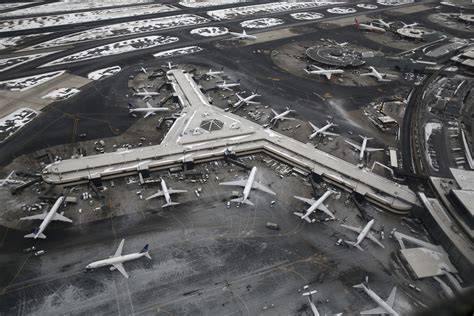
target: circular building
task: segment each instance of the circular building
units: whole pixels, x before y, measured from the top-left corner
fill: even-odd
[[[357,67],[362,65],[366,62],[362,58],[362,54],[352,49],[338,46],[314,46],[306,49],[306,54],[308,58],[321,64],[338,67]]]
[[[405,28],[398,28],[396,32],[400,35],[404,37],[416,40],[420,40],[424,38],[425,35],[429,33],[430,32],[421,29],[404,27]]]

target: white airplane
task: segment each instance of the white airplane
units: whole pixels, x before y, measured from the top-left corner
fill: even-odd
[[[359,135],[363,140],[363,141],[361,145],[358,145],[346,140],[346,142],[360,152],[359,159],[359,160],[363,160],[365,153],[366,152],[370,152],[381,151],[385,149],[383,148],[375,148],[367,147],[367,141],[372,139],[374,138],[370,138]]]
[[[368,222],[364,228],[360,227],[355,227],[343,224],[340,225],[345,228],[353,231],[358,233],[359,234],[355,242],[344,240],[345,243],[354,247],[362,251],[364,250],[360,245],[360,244],[365,238],[366,237],[384,249],[384,245],[370,232],[370,230],[373,225],[375,221],[375,219],[373,219]]]
[[[290,110],[288,107],[287,110],[281,113],[277,113],[276,111],[272,109],[272,113],[273,112],[275,116],[270,120],[270,123],[275,123],[280,120],[295,120],[295,118],[286,117],[289,113],[294,112],[295,112],[294,110]]]
[[[243,104],[249,105],[252,104],[260,104],[260,102],[251,101],[256,97],[257,97],[261,96],[253,92],[250,96],[244,98],[242,97],[237,93],[236,94],[236,95],[239,100],[233,106],[233,107],[237,107]]]
[[[164,65],[162,65],[162,67],[167,68],[169,69],[167,70],[171,70],[175,68],[176,66],[171,63],[173,62],[168,62]]]
[[[381,24],[384,27],[388,29],[389,29],[394,22],[386,22],[382,19],[378,19],[377,22]]]
[[[140,112],[145,112],[144,118],[146,118],[151,115],[153,115],[157,112],[165,112],[170,110],[169,108],[165,107],[153,107],[148,101],[146,102],[147,106],[146,108],[138,108],[134,107],[131,103],[128,103],[129,107],[129,113]]]
[[[232,91],[232,87],[240,86],[240,84],[239,82],[233,83],[226,83],[226,81],[222,82],[224,83],[218,84],[215,86],[217,87],[224,90]],[[240,98],[239,99],[240,101]]]
[[[366,294],[373,300],[377,303],[378,307],[368,310],[360,312],[361,315],[371,315],[375,314],[379,315],[388,314],[394,316],[399,316],[399,314],[393,309],[393,305],[395,300],[396,291],[396,287],[393,288],[389,296],[386,301],[382,299],[373,291],[369,288],[364,285],[366,284],[361,283],[352,287],[359,288],[363,289]]]
[[[340,43],[336,41],[333,41],[335,45],[342,47],[343,47],[349,44],[348,42],[342,42]]]
[[[253,166],[251,170],[250,174],[247,180],[239,180],[220,183],[218,184],[220,185],[235,186],[239,186],[244,187],[243,196],[239,198],[232,199],[231,202],[244,203],[253,206],[254,204],[248,199],[251,189],[256,189],[273,195],[277,194],[271,190],[263,185],[255,182],[255,176],[257,171],[257,167]]]
[[[117,270],[126,278],[129,278],[129,274],[125,270],[122,263],[129,261],[138,259],[144,256],[151,260],[148,249],[149,245],[147,243],[144,247],[140,252],[124,255],[122,255],[122,252],[125,239],[122,240],[114,255],[106,259],[101,260],[97,261],[91,263],[86,266],[86,270],[90,270],[105,266],[111,266],[110,271]]]
[[[43,233],[44,231],[51,221],[60,221],[72,223],[72,220],[56,212],[63,201],[64,201],[65,197],[61,195],[57,200],[52,207],[49,212],[41,214],[20,218],[20,220],[36,220],[40,219],[43,220],[39,227],[35,229],[33,233],[25,235],[24,238],[33,238],[35,239],[39,238],[44,239],[47,237]]]
[[[212,69],[208,69],[210,70],[204,75],[211,77],[216,77],[216,76],[224,73],[223,71],[223,67],[221,70],[222,71],[212,71]]]
[[[313,132],[309,137],[310,140],[319,135],[324,136],[339,136],[339,134],[328,132],[327,130],[331,128],[331,127],[338,126],[331,121],[331,122],[328,121],[326,125],[320,128],[319,128],[310,122],[308,121],[313,130]]]
[[[315,290],[310,290],[308,291],[303,293],[302,295],[304,296],[308,296],[308,300],[311,310],[312,311],[314,316],[320,316],[319,312],[316,307],[314,303],[313,304],[312,295],[318,292]],[[309,286],[307,285],[302,289],[308,289]]]
[[[374,77],[379,81],[390,81],[392,80],[386,78],[393,77],[391,78],[396,78],[399,76],[391,74],[383,73],[378,72],[374,67],[370,66],[371,72],[362,74],[359,76],[370,76]]]
[[[355,24],[356,28],[363,30],[371,31],[376,32],[385,33],[386,31],[384,28],[376,26],[371,23],[367,24],[358,22],[357,18],[355,18]]]
[[[419,25],[420,25],[420,24],[416,22],[409,24],[405,24],[407,23],[402,22],[403,26],[402,28],[413,28]]]
[[[308,217],[317,210],[318,210],[322,211],[328,215],[333,219],[335,218],[335,217],[331,211],[322,203],[332,194],[336,192],[329,190],[328,189],[321,197],[316,200],[314,198],[310,199],[305,198],[297,196],[293,197],[304,202],[310,205],[312,205],[307,209],[305,214],[303,214],[299,212],[294,212],[294,214],[310,223],[316,222],[314,221],[316,220],[312,220]]]
[[[229,32],[230,35],[235,36],[231,39],[249,39],[254,40],[258,38],[256,36],[247,34],[245,30],[244,29],[242,33],[234,32]]]
[[[186,190],[175,189],[169,188],[168,190],[166,183],[164,179],[161,179],[161,184],[162,190],[160,190],[155,194],[152,195],[145,199],[147,200],[154,199],[152,198],[163,196],[165,197],[166,204],[162,205],[163,208],[166,207],[173,205],[177,205],[180,204],[176,202],[172,202],[171,199],[170,194],[180,193],[184,193],[188,191]]]
[[[325,69],[314,65],[309,66],[316,69],[317,70],[309,70],[305,68],[304,70],[307,74],[314,75],[322,75],[326,76],[327,79],[330,80],[333,74],[337,74],[344,73],[344,70],[340,69]]]
[[[6,178],[2,179],[0,179],[0,186],[4,186],[10,184],[17,184],[21,185],[25,183],[24,181],[12,179],[12,177],[15,171],[13,170]]]
[[[143,98],[143,100],[146,100],[155,96],[157,96],[161,93],[157,92],[151,92],[145,89],[146,88],[141,88],[144,90],[142,92],[138,91],[133,93],[132,95],[134,96],[138,96]]]
[[[147,74],[147,70],[143,67],[141,65],[140,69],[141,67],[141,71],[145,74]]]

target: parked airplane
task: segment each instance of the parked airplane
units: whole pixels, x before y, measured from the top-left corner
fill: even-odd
[[[389,77],[396,78],[399,76],[391,74],[383,73],[378,72],[374,67],[370,66],[371,72],[362,74],[359,76],[371,76],[375,77],[378,81],[391,81],[390,79],[386,79]]]
[[[140,69],[141,67],[141,71],[145,74],[147,74],[147,70],[143,67],[141,65]]]
[[[224,73],[223,70],[223,66],[220,71],[212,71],[212,69],[208,69],[210,70],[206,73],[206,76],[212,77],[216,77],[216,76]]]
[[[0,179],[0,186],[4,186],[10,184],[17,184],[21,185],[25,183],[24,181],[12,179],[12,177],[15,171],[13,170],[6,178],[2,179]]]
[[[339,134],[328,132],[327,130],[331,128],[331,127],[338,126],[331,121],[327,121],[327,124],[324,126],[320,128],[319,128],[310,122],[308,121],[313,130],[313,132],[309,137],[310,140],[319,135],[320,136],[339,136]]]
[[[290,110],[287,106],[287,110],[281,113],[277,113],[276,111],[272,109],[272,113],[273,112],[275,116],[270,120],[270,123],[275,123],[280,120],[295,120],[295,118],[286,117],[289,113],[294,112],[296,111],[292,110]]]
[[[336,41],[333,41],[335,45],[342,47],[346,46],[348,43],[349,42],[342,42],[340,43]]]
[[[376,302],[379,307],[364,311],[360,312],[361,315],[370,315],[377,314],[379,315],[384,314],[388,314],[394,316],[399,316],[399,314],[393,309],[393,305],[395,300],[396,291],[396,287],[393,288],[389,296],[386,301],[382,299],[373,291],[369,288],[363,283],[352,286],[355,288],[359,288],[363,289],[366,294],[374,301]]]
[[[148,249],[150,245],[146,244],[145,246],[140,252],[124,255],[122,255],[122,252],[125,239],[122,240],[114,255],[106,259],[101,260],[97,261],[91,263],[86,266],[86,271],[94,269],[105,266],[111,266],[110,271],[117,270],[126,278],[129,278],[129,274],[125,270],[122,263],[129,261],[138,259],[144,256],[151,260]]]
[[[384,27],[388,29],[392,27],[390,26],[395,22],[386,22],[382,19],[378,19],[377,22],[381,24]]]
[[[169,69],[167,70],[171,70],[175,68],[176,66],[171,63],[173,62],[168,62],[164,65],[161,66]]]
[[[47,237],[43,233],[44,231],[51,221],[60,221],[72,223],[72,220],[56,212],[65,198],[64,196],[60,196],[51,208],[49,212],[44,213],[25,217],[19,219],[22,220],[35,220],[39,219],[43,220],[39,227],[34,230],[33,233],[25,235],[24,238],[32,238],[36,239],[39,238],[44,239]]]
[[[316,307],[313,301],[312,295],[318,292],[315,290],[308,290],[308,291],[303,293],[302,295],[304,296],[308,296],[308,300],[311,310],[312,311],[314,316],[320,316],[319,312]],[[307,285],[302,289],[307,289],[310,287]]]
[[[256,36],[247,34],[245,30],[244,29],[242,33],[234,32],[229,32],[230,35],[235,36],[231,39],[247,39],[254,40],[258,38]]]
[[[165,197],[166,204],[162,205],[163,208],[166,207],[173,205],[177,205],[180,204],[176,202],[172,202],[171,199],[170,194],[180,193],[184,193],[188,191],[186,190],[175,189],[169,188],[168,190],[166,183],[164,179],[161,179],[161,184],[162,190],[160,190],[155,194],[152,195],[145,199],[147,200],[154,199],[152,198],[163,196]]]
[[[337,74],[344,73],[344,70],[340,69],[325,69],[321,67],[319,67],[315,65],[310,65],[309,67],[317,69],[315,70],[308,70],[306,67],[304,70],[307,74],[312,75],[322,75],[326,76],[327,79],[330,80],[333,74]]]
[[[355,24],[356,28],[363,30],[371,31],[376,32],[385,33],[386,31],[384,28],[376,26],[371,23],[367,24],[358,22],[357,18],[355,18]]]
[[[409,24],[405,24],[407,23],[402,22],[403,26],[402,28],[413,28],[420,25],[420,24],[416,22]]]
[[[165,107],[154,107],[148,102],[146,102],[147,106],[146,108],[138,108],[134,107],[131,103],[128,103],[129,107],[129,113],[140,112],[145,112],[144,118],[146,118],[151,115],[153,115],[157,112],[165,112],[170,110],[169,108]]]
[[[360,151],[359,160],[363,160],[366,151],[367,152],[372,152],[385,150],[382,148],[375,148],[367,147],[367,141],[372,139],[374,138],[370,138],[359,135],[363,140],[362,144],[360,145],[358,145],[346,140],[346,144],[347,143],[352,146],[357,150]]]
[[[305,198],[297,196],[293,197],[304,202],[310,205],[312,205],[307,209],[305,214],[303,214],[299,212],[294,212],[294,214],[301,218],[305,220],[309,223],[312,223],[316,220],[312,220],[308,217],[317,210],[318,210],[322,211],[328,215],[333,219],[335,218],[335,217],[331,211],[323,204],[326,199],[332,194],[336,192],[329,190],[327,190],[321,197],[316,200],[314,198],[310,199]]]
[[[277,194],[271,190],[263,185],[255,182],[255,176],[257,171],[257,167],[253,166],[251,170],[250,174],[247,180],[239,180],[220,183],[218,184],[220,185],[235,186],[239,186],[244,187],[243,196],[239,198],[232,199],[231,202],[244,203],[253,206],[254,204],[248,199],[251,189],[256,189],[273,195]]]
[[[161,93],[157,92],[152,92],[148,91],[144,88],[141,88],[144,90],[142,92],[138,91],[133,93],[132,95],[134,96],[138,96],[142,97],[143,100],[147,100],[152,97],[157,96]]]
[[[232,91],[232,87],[240,86],[240,82],[232,83],[226,83],[226,81],[222,82],[224,83],[218,84],[215,86],[221,89]]]
[[[364,239],[366,237],[384,249],[384,245],[370,232],[370,230],[373,225],[375,221],[375,219],[373,219],[368,222],[364,228],[360,227],[355,227],[343,224],[340,225],[345,228],[353,231],[358,233],[359,235],[357,237],[355,242],[344,240],[345,243],[354,247],[362,251],[364,250],[360,245],[360,244]]]
[[[236,94],[236,95],[239,100],[233,106],[233,107],[237,107],[244,104],[248,105],[253,104],[260,104],[260,102],[251,101],[256,97],[257,97],[261,96],[253,92],[250,96],[244,98],[242,97],[237,93]]]

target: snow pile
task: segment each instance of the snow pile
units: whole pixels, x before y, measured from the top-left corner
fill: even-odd
[[[184,1],[180,1],[179,4],[185,7],[194,8],[210,7],[236,3],[247,2],[246,0],[222,0],[206,1],[186,0]]]
[[[187,46],[189,47],[184,47],[176,49],[169,50],[163,51],[152,55],[156,58],[162,58],[171,57],[189,54],[195,53],[199,52],[203,50],[201,47],[195,46]]]
[[[121,67],[117,65],[117,66],[108,67],[108,68],[99,69],[88,74],[88,79],[93,80],[101,80],[111,76],[121,71]]]
[[[21,108],[0,119],[0,143],[4,141],[13,134],[20,129],[37,116],[37,112],[31,109],[27,108]]]
[[[258,19],[244,21],[239,24],[244,28],[249,28],[254,29],[271,27],[274,26],[284,24],[284,21],[280,19],[274,18],[262,18]]]
[[[197,15],[186,14],[152,19],[134,21],[114,24],[90,29],[86,31],[75,33],[61,37],[32,46],[35,49],[44,48],[87,41],[99,40],[128,35],[134,35],[142,33],[188,26],[197,25],[209,22],[209,19],[204,18]]]
[[[40,34],[23,35],[19,36],[9,37],[0,38],[0,50],[8,48],[15,47],[19,45],[27,40],[37,38],[45,35],[52,34],[50,33],[38,33]]]
[[[41,97],[44,99],[63,100],[69,98],[74,95],[80,92],[80,90],[75,88],[59,88],[49,92],[49,93]]]
[[[146,5],[123,8],[116,8],[93,11],[44,16],[6,20],[0,21],[0,31],[5,32],[31,29],[54,26],[59,26],[84,23],[89,22],[103,21],[113,19],[145,15],[177,10],[177,8],[171,6],[158,4],[154,4],[150,5]]]
[[[414,0],[377,0],[376,2],[379,4],[387,6],[395,6],[405,4],[414,3]]]
[[[315,12],[300,12],[291,14],[290,15],[293,19],[300,20],[314,20],[323,18],[324,16],[323,14]]]
[[[7,70],[25,63],[32,61],[32,60],[46,56],[57,52],[44,52],[46,53],[42,53],[27,55],[15,57],[0,59],[0,72]]]
[[[437,159],[436,154],[435,152],[431,152],[428,150],[428,146],[430,142],[430,139],[435,131],[440,131],[442,127],[442,124],[433,122],[430,122],[425,125],[424,131],[425,141],[426,146],[425,147],[425,155],[431,167],[436,170],[439,170],[439,167]]]
[[[53,61],[41,66],[42,67],[63,64],[74,62],[78,62],[102,57],[115,55],[143,49],[147,49],[176,42],[180,39],[176,37],[164,36],[156,35],[158,36],[149,36],[136,38],[115,42],[105,45],[95,47],[76,53],[64,57]]]
[[[376,9],[379,7],[373,4],[361,3],[356,5],[356,6],[360,8],[371,10]]]
[[[204,28],[199,28],[191,30],[190,33],[192,34],[196,34],[205,37],[211,37],[224,35],[228,33],[230,31],[225,27],[202,27]]]
[[[207,14],[217,20],[233,19],[237,18],[251,15],[275,13],[297,10],[308,8],[312,8],[324,5],[346,3],[341,1],[321,0],[320,1],[308,2],[276,2],[240,7],[230,8],[218,10],[208,11]]]
[[[54,71],[56,72],[43,73],[43,74],[25,77],[9,80],[4,81],[0,81],[0,90],[20,91],[24,91],[41,84],[51,80],[63,74],[66,71]]]
[[[335,7],[333,8],[327,9],[327,12],[335,14],[348,14],[357,12],[357,10],[353,8],[343,7]]]

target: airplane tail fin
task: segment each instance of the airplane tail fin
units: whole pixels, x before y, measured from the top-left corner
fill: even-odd
[[[254,203],[247,199],[244,200],[243,198],[234,198],[236,199],[231,199],[232,202],[241,203],[242,203],[252,206],[254,205]]]
[[[149,244],[146,244],[142,250],[139,252],[149,259],[151,259],[151,256],[149,254]]]
[[[344,240],[345,243],[351,246],[355,247],[361,251],[364,251],[364,249],[362,248],[357,244],[355,242]]]
[[[361,284],[353,285],[353,288],[363,288],[363,283],[359,283]]]
[[[33,232],[33,233],[25,235],[24,238],[32,238],[36,239],[37,238],[46,239],[46,235],[45,235],[42,233],[38,234],[39,230],[37,227]]]
[[[171,202],[167,203],[163,205],[162,204],[162,208],[163,208],[175,205],[179,205],[181,203],[175,202]]]

